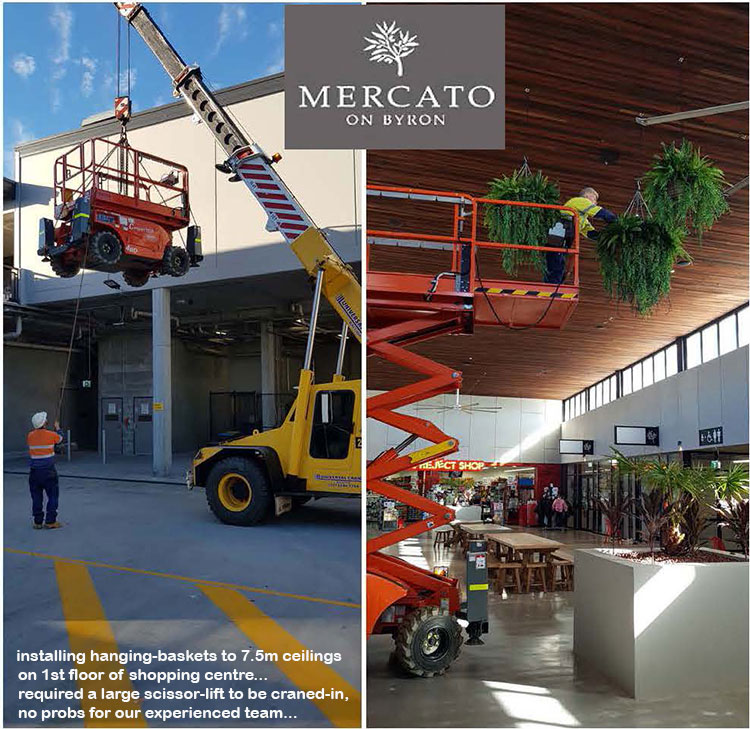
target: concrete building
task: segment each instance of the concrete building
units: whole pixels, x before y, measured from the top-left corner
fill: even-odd
[[[233,185],[214,165],[224,160],[211,134],[194,121],[187,106],[181,101],[134,114],[127,131],[131,147],[184,164],[189,170],[192,214],[202,229],[203,262],[182,278],[158,277],[139,290],[128,287],[117,274],[88,271],[69,279],[58,278],[37,254],[39,218],[53,218],[53,167],[55,159],[85,140],[96,137],[117,139],[121,129],[114,119],[84,121],[80,128],[23,144],[16,148],[14,180],[4,185],[5,341],[5,454],[22,453],[29,415],[40,408],[54,414],[63,387],[61,420],[77,447],[126,454],[153,454],[155,472],[168,473],[172,452],[193,450],[221,433],[273,426],[291,402],[304,347],[312,289],[298,261],[279,234],[265,231],[266,215],[243,184]],[[283,147],[283,73],[220,90],[216,96],[267,152],[283,154],[278,170],[317,225],[323,229],[342,258],[358,269],[360,261],[359,211],[360,161],[357,151],[286,151]],[[335,366],[340,322],[332,310],[324,304],[315,358],[318,379],[330,377]],[[359,348],[352,342],[347,357],[347,374],[359,376]],[[70,350],[70,372],[63,381]]]

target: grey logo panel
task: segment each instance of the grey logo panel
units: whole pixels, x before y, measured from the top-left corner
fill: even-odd
[[[321,5],[290,5],[286,6],[285,73],[285,144],[286,148],[455,149],[504,149],[505,126],[504,49],[504,7],[500,5],[377,5],[361,6]]]

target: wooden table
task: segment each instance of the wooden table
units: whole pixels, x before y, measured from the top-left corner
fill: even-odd
[[[508,527],[492,523],[470,522],[457,523],[460,533],[460,542],[465,552],[470,538],[477,539],[483,539],[487,535],[508,532],[512,530]]]
[[[547,564],[547,578],[550,584],[550,591],[554,591],[554,566],[549,558],[552,553],[564,546],[562,543],[526,532],[512,532],[504,534],[494,533],[488,534],[487,539],[508,548],[512,553],[518,553],[525,568],[533,562],[533,555],[537,553],[540,555],[540,562]]]

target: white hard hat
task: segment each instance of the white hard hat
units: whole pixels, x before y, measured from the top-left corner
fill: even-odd
[[[36,429],[43,427],[47,420],[47,413],[43,411],[34,414],[31,419],[33,427]]]

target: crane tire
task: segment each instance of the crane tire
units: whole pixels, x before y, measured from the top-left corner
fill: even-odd
[[[434,605],[414,610],[404,619],[395,636],[396,649],[395,654],[397,661],[404,670],[413,675],[423,677],[430,677],[443,674],[458,656],[463,642],[462,630],[456,618],[444,609]]]
[[[225,524],[240,526],[254,526],[263,522],[272,513],[273,495],[269,479],[264,469],[252,459],[241,457],[228,457],[215,464],[209,473],[206,482],[206,495],[208,506],[217,518]]]

